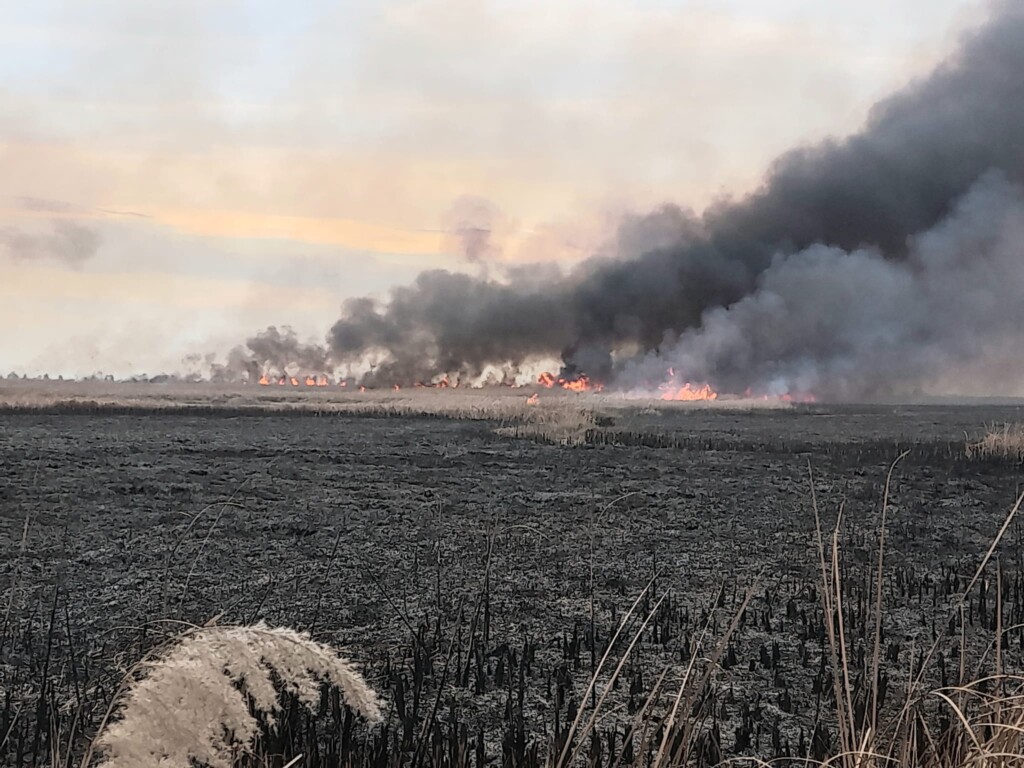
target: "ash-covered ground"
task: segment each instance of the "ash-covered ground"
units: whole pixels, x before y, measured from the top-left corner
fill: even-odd
[[[571,720],[593,666],[636,596],[654,579],[640,610],[654,612],[611,698],[619,708],[601,727],[603,748],[610,751],[664,669],[670,690],[708,624],[707,657],[751,588],[754,594],[740,627],[729,641],[700,717],[719,732],[722,754],[795,755],[811,751],[813,730],[830,719],[811,484],[828,536],[842,508],[843,572],[851,647],[862,668],[871,630],[872,582],[884,485],[890,464],[904,449],[911,451],[894,470],[888,517],[883,640],[890,707],[902,703],[905,672],[936,637],[946,658],[955,658],[961,631],[952,608],[1024,484],[1015,461],[969,461],[963,443],[989,424],[1024,421],[1024,409],[1012,406],[805,406],[768,410],[602,406],[603,415],[577,446],[499,435],[492,421],[370,414],[84,411],[52,405],[38,411],[12,409],[0,415],[0,582],[5,604],[1,733],[12,733],[0,756],[5,765],[41,764],[43,748],[32,744],[35,715],[14,721],[47,683],[55,721],[75,703],[90,702],[93,721],[126,666],[183,623],[267,621],[306,630],[347,650],[388,701],[394,733],[416,729],[429,717],[463,732],[488,763],[517,748],[516,731],[542,745]],[[1021,624],[1024,609],[1019,528],[1012,525],[998,551],[1003,600],[993,597],[996,570],[967,596],[969,660],[980,661],[1001,609],[1003,628]],[[1024,637],[1018,628],[1007,634],[1003,662],[1020,666]]]

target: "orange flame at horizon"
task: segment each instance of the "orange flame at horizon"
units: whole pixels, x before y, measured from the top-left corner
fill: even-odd
[[[261,386],[269,386],[273,385],[284,386],[290,385],[294,387],[304,386],[309,387],[327,387],[331,385],[331,377],[325,374],[307,374],[301,378],[284,374],[272,378],[269,373],[263,372],[257,382]],[[346,382],[340,381],[339,386],[347,386]]]
[[[697,387],[686,381],[682,386],[678,387],[674,385],[663,385],[661,399],[667,401],[686,401],[690,402],[707,401],[713,401],[718,399],[718,393],[711,388],[707,383]]]
[[[549,372],[543,372],[538,376],[537,383],[542,386],[549,389],[558,386],[565,390],[579,393],[588,391],[595,392],[601,392],[604,388],[603,384],[594,382],[585,374],[581,374],[578,378],[571,380],[559,377],[557,378]]]
[[[574,392],[583,392],[591,389],[589,378],[585,376],[581,376],[580,378],[572,381],[560,381],[562,388]]]
[[[776,402],[809,404],[817,402],[815,395],[807,391],[781,391],[768,392],[751,387],[746,388],[741,394],[721,394],[708,383],[698,384],[686,380],[671,367],[667,371],[667,381],[656,388],[662,401],[702,402],[741,398]],[[272,369],[263,372],[255,382],[258,386],[325,387],[336,386],[343,389],[358,387],[360,392],[368,392],[368,386],[358,384],[358,379],[336,377],[328,374],[301,374],[294,376],[284,373],[279,374]],[[604,391],[604,383],[592,380],[587,374],[582,373],[571,379],[545,371],[538,375],[535,385],[548,389],[560,389],[578,394],[587,392],[596,393]],[[514,388],[531,387],[529,383],[517,383],[507,378],[499,385],[492,382],[470,383],[451,378],[446,374],[440,374],[439,378],[429,381],[418,381],[407,384],[414,388],[447,389],[463,386],[471,388],[498,386]],[[535,393],[526,398],[529,405],[538,404],[539,396]],[[401,391],[404,385],[395,382],[389,386],[395,393]],[[387,389],[387,385],[381,384],[378,388]],[[652,391],[647,388],[648,397]],[[249,378],[246,383],[254,381]]]

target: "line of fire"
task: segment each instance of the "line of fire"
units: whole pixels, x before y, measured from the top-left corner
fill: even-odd
[[[259,386],[302,389],[319,388],[331,388],[362,392],[386,390],[401,391],[405,389],[479,389],[477,385],[465,385],[446,376],[432,382],[417,382],[408,388],[396,383],[386,387],[370,387],[359,384],[353,378],[334,378],[325,374],[313,374],[295,375],[264,372],[258,380]],[[656,386],[657,398],[666,401],[693,402],[712,402],[720,399],[720,393],[707,383],[697,384],[687,381],[680,382],[670,368],[668,381]],[[546,371],[541,373],[533,383],[522,384],[488,385],[516,389],[535,387],[551,390],[562,390],[572,393],[602,393],[606,389],[604,384],[593,380],[585,374],[572,378],[560,377]],[[740,395],[731,396],[736,399],[774,399],[786,402],[814,402],[813,395],[786,393],[778,395],[759,394],[748,390]],[[527,400],[531,404],[538,402],[538,395],[535,391]]]

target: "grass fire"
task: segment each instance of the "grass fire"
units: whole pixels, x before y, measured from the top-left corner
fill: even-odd
[[[1024,6],[1017,0],[865,0],[861,3],[478,1],[472,2],[106,3],[11,3],[1,28],[0,144],[0,754],[2,768],[1009,768],[1024,765]]]

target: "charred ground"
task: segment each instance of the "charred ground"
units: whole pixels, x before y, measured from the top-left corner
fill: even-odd
[[[869,626],[870,583],[886,470],[903,449],[911,450],[893,475],[886,569],[884,640],[889,707],[900,704],[907,672],[935,637],[940,637],[945,669],[958,665],[960,629],[950,607],[973,573],[1021,486],[1022,470],[1016,463],[967,461],[963,441],[989,424],[1023,420],[1021,407],[803,407],[770,411],[618,408],[587,429],[579,446],[497,435],[495,422],[372,415],[255,414],[244,411],[115,413],[54,405],[38,411],[13,409],[0,416],[2,592],[10,598],[0,649],[0,736],[8,734],[0,761],[17,766],[47,764],[51,740],[88,737],[126,666],[184,623],[268,621],[300,628],[347,649],[390,703],[386,732],[363,735],[326,701],[316,726],[295,715],[279,738],[282,751],[304,749],[326,765],[340,756],[375,764],[425,743],[419,762],[534,761],[571,721],[591,670],[634,597],[654,578],[645,610],[657,608],[614,696],[621,709],[603,725],[590,754],[606,765],[623,753],[626,723],[668,665],[674,683],[705,622],[720,637],[750,587],[755,594],[697,714],[707,730],[705,761],[734,754],[793,757],[828,752],[831,684],[823,668],[823,634],[811,485],[829,531],[842,507],[847,621],[863,649]],[[994,598],[994,581],[983,581],[969,594],[968,657],[977,663],[993,633],[997,602],[1006,628],[1024,621],[1024,597],[1018,532],[1012,528],[1000,552],[1002,600]],[[1020,667],[1024,634],[1013,628],[1004,637],[1006,663]]]

